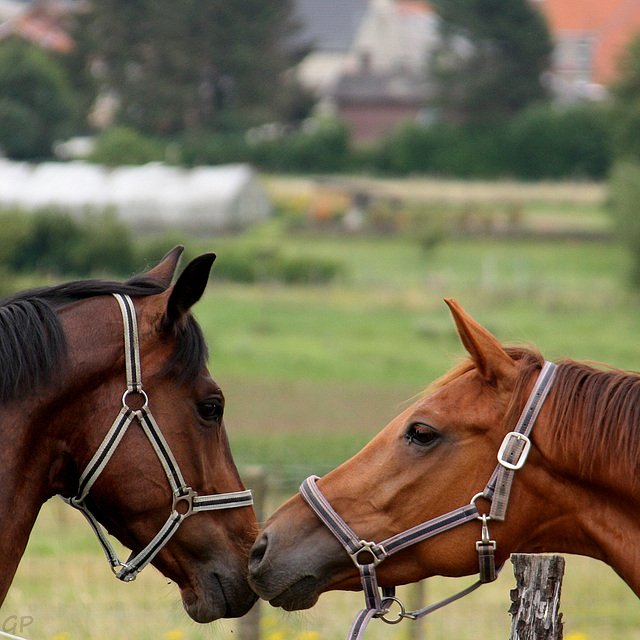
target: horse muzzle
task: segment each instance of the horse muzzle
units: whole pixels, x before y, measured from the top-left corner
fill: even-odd
[[[258,537],[250,553],[248,581],[256,593],[275,607],[280,607],[288,611],[307,609],[315,605],[321,593],[329,589],[335,581],[345,570],[353,572],[348,559],[338,544],[321,530],[314,543],[297,545],[286,533],[278,530],[277,526],[268,526]],[[315,531],[310,537],[316,538]]]
[[[246,575],[240,570],[233,572],[227,567],[221,568],[216,567],[202,573],[196,580],[194,585],[180,586],[181,597],[185,611],[197,623],[208,623],[223,618],[232,618],[241,617],[249,611],[258,598],[247,582]]]

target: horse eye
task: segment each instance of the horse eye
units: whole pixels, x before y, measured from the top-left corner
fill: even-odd
[[[426,447],[433,445],[438,440],[439,436],[437,431],[427,425],[419,423],[415,423],[410,426],[405,435],[405,437],[410,444],[415,444],[419,446]]]
[[[197,405],[199,415],[203,420],[220,422],[222,420],[224,408],[223,403],[219,400],[215,399],[213,400],[209,400],[202,402]]]

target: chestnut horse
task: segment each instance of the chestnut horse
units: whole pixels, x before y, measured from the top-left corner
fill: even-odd
[[[171,287],[182,247],[177,247],[154,269],[123,284],[85,280],[18,294],[0,303],[0,358],[3,370],[0,379],[0,511],[3,525],[0,535],[0,604],[5,598],[42,503],[58,493],[84,513],[100,539],[114,572],[123,580],[131,580],[149,562],[179,586],[185,610],[198,622],[243,615],[256,600],[246,581],[247,555],[257,530],[250,492],[245,491],[231,456],[223,421],[224,396],[206,369],[207,347],[200,329],[189,310],[204,292],[215,255],[206,254],[192,261]],[[130,560],[119,561],[99,523],[133,552]]]
[[[300,491],[270,517],[251,551],[249,580],[258,595],[289,611],[311,607],[325,590],[364,590],[367,604],[348,637],[358,638],[370,617],[384,617],[394,601],[391,588],[435,575],[462,576],[480,572],[481,582],[495,578],[493,560],[500,565],[513,553],[562,552],[585,555],[604,561],[640,596],[640,493],[637,468],[640,460],[640,374],[603,370],[570,360],[547,364],[535,349],[505,347],[452,300],[447,301],[469,358],[433,384],[421,399],[398,416],[355,456],[321,479],[309,478]],[[412,614],[401,611],[398,617],[418,617],[435,606]]]

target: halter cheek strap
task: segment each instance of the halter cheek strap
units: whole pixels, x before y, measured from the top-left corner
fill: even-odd
[[[504,520],[515,471],[524,465],[531,445],[529,436],[553,382],[558,365],[546,361],[514,430],[506,435],[497,455],[498,464],[484,490],[472,498],[471,503],[397,534],[379,543],[362,540],[333,508],[317,486],[318,476],[308,477],[300,486],[300,494],[320,519],[340,542],[359,570],[365,598],[365,607],[356,617],[347,636],[347,640],[360,640],[369,621],[375,616],[390,624],[398,623],[404,618],[416,619],[423,617],[444,606],[470,593],[485,583],[495,580],[500,569],[495,566],[496,542],[489,537],[488,520]],[[394,588],[378,588],[376,567],[390,555],[455,527],[474,520],[482,521],[481,538],[476,544],[479,564],[479,579],[464,590],[442,601],[418,610],[407,612],[402,602],[396,597]],[[479,496],[491,501],[490,515],[481,515],[475,503]],[[395,603],[401,608],[396,618],[388,618],[390,607]]]
[[[114,574],[122,581],[132,581],[143,568],[152,561],[177,530],[180,524],[189,516],[200,511],[227,509],[253,505],[252,490],[200,496],[186,484],[176,460],[148,405],[148,398],[142,386],[139,341],[135,308],[130,296],[114,294],[119,304],[123,319],[125,347],[125,363],[127,387],[122,399],[123,406],[104,439],[80,477],[76,497],[63,498],[67,503],[81,511],[96,534]],[[88,508],[85,502],[91,488],[104,469],[133,420],[138,421],[151,444],[162,465],[170,485],[172,496],[171,512],[165,524],[151,541],[138,554],[134,554],[125,562],[121,561],[103,529]],[[144,404],[140,409],[134,409],[129,406],[130,396],[138,396]]]

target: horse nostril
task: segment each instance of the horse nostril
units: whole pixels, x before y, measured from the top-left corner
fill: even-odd
[[[258,538],[254,544],[250,552],[249,563],[249,569],[252,574],[258,571],[266,555],[269,542],[268,534],[265,530]]]

